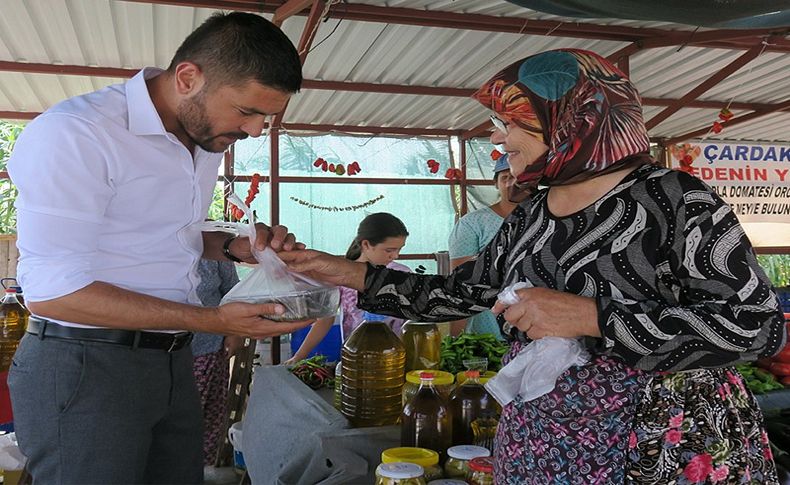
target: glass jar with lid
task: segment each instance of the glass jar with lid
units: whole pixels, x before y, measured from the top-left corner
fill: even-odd
[[[469,485],[494,485],[494,477],[493,475],[494,461],[492,457],[478,457],[469,461],[469,471],[467,474],[466,480]]]
[[[446,478],[465,478],[469,470],[468,462],[474,458],[490,456],[490,451],[484,447],[471,445],[457,445],[449,448],[447,452],[448,458],[444,466],[444,470]]]
[[[375,473],[376,477],[375,485],[426,485],[426,481],[424,477],[424,471],[422,467],[416,464],[410,463],[397,462],[395,463],[383,463],[378,466]]]
[[[404,386],[402,392],[402,405],[404,406],[413,398],[420,386],[420,374],[423,372],[431,372],[434,376],[433,384],[435,388],[443,397],[449,401],[450,394],[454,388],[454,375],[448,372],[435,370],[416,370],[406,373]]]
[[[424,477],[426,480],[433,480],[443,477],[443,471],[439,464],[439,455],[436,451],[425,448],[413,447],[397,447],[384,450],[381,455],[381,459],[382,463],[394,463],[398,462],[413,463],[422,466],[424,470]]]

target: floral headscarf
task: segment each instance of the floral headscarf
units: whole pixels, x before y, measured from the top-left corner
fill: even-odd
[[[581,181],[628,166],[653,162],[649,155],[649,140],[642,116],[641,101],[635,88],[625,75],[604,58],[592,52],[573,49],[562,49],[541,53],[518,61],[502,70],[480,88],[473,96],[484,105],[541,140],[549,148],[545,156],[528,166],[517,178],[510,198],[515,201],[523,200],[537,188],[538,183],[545,185],[559,185]]]

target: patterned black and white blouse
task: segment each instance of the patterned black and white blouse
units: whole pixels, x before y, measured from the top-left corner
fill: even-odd
[[[463,318],[492,307],[500,288],[519,281],[597,299],[599,313],[598,322],[603,337],[592,345],[594,352],[618,358],[629,366],[648,371],[674,371],[729,366],[742,361],[750,361],[779,352],[786,340],[784,320],[775,291],[757,262],[750,243],[731,208],[703,182],[687,174],[646,164],[627,175],[617,186],[591,206],[569,216],[555,217],[547,208],[547,190],[540,191],[514,210],[490,244],[473,260],[457,268],[449,277],[409,274],[370,266],[358,306],[373,312],[426,321],[440,321]],[[527,341],[526,336],[500,321],[509,338]]]

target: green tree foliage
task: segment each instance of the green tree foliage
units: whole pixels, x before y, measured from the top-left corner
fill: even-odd
[[[16,211],[14,205],[15,200],[17,196],[17,188],[11,183],[10,179],[0,179],[0,233],[5,234],[16,234]],[[15,143],[25,125],[13,123],[0,120],[0,171],[6,171],[8,162]]]

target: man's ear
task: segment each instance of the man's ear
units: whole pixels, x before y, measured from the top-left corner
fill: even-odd
[[[205,84],[205,77],[199,66],[191,62],[183,62],[176,65],[174,78],[176,94],[184,96],[191,96],[201,91]]]

